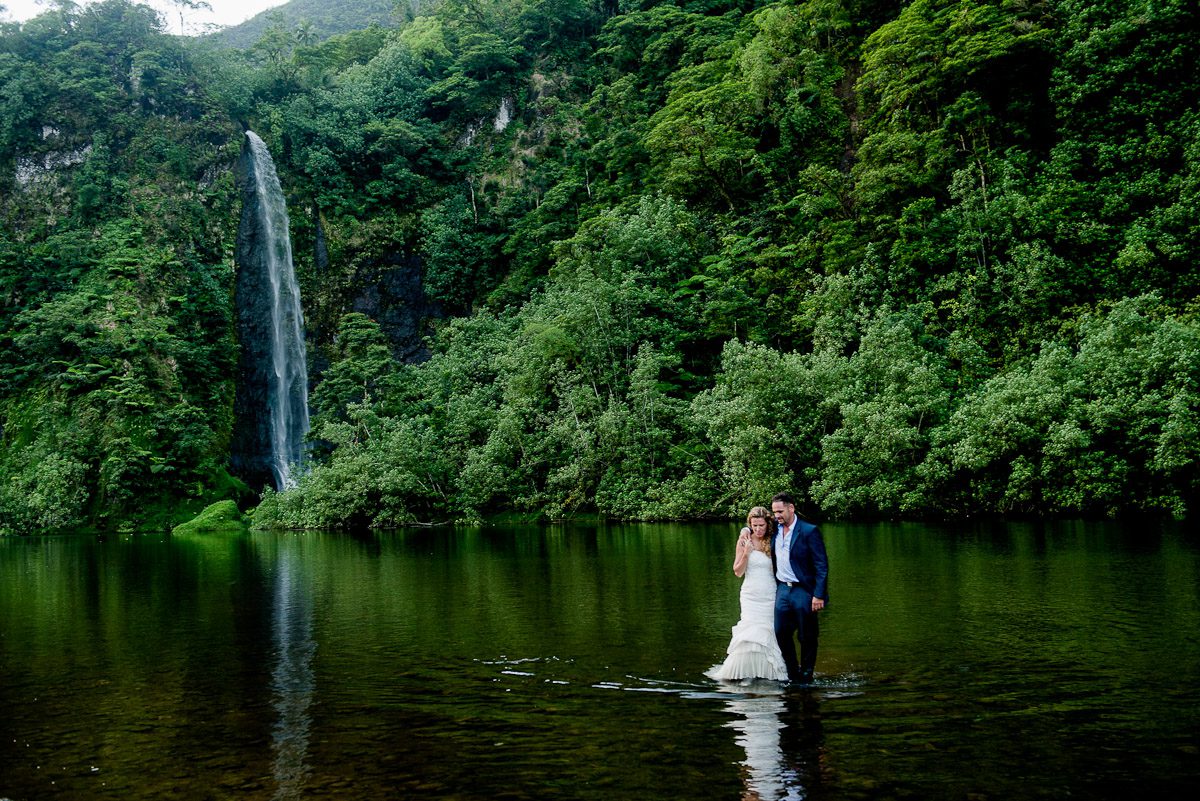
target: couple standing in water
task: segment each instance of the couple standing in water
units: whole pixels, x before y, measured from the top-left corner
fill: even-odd
[[[785,492],[773,497],[771,512],[761,506],[751,509],[737,542],[733,570],[743,581],[740,596],[740,619],[734,627],[724,663],[713,668],[705,675],[721,681],[738,681],[759,678],[808,685],[812,683],[818,644],[818,614],[827,604],[828,558],[819,528],[796,517],[794,499]],[[798,638],[800,647],[798,659],[795,642]]]

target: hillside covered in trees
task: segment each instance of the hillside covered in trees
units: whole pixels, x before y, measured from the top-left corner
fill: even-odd
[[[296,490],[264,493],[254,517],[259,525],[321,527],[473,519],[504,511],[556,519],[587,512],[629,520],[731,516],[788,488],[821,517],[1102,516],[1138,512],[1187,516],[1200,496],[1200,11],[1184,0],[676,0],[439,0],[398,15],[396,29],[369,27],[319,41],[278,21],[248,50],[225,50],[164,34],[152,11],[122,0],[77,8],[66,4],[0,32],[0,529],[143,524],[189,514],[216,498],[260,502],[227,472],[237,354],[232,293],[238,200],[233,170],[247,126],[269,143],[288,195],[311,354],[313,462]],[[410,272],[420,278],[419,327],[404,332],[365,305]]]
[[[274,27],[281,26],[305,44],[377,25],[383,27],[392,27],[399,18],[414,16],[428,0],[404,0],[398,3],[391,0],[291,0],[284,4],[260,13],[240,24],[220,29],[206,35],[206,45],[228,48],[251,48]],[[173,0],[186,4],[190,0]]]

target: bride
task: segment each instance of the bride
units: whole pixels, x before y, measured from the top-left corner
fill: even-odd
[[[705,675],[715,680],[736,681],[758,678],[783,681],[787,679],[787,672],[774,632],[774,611],[776,583],[770,549],[770,526],[773,521],[771,513],[764,507],[756,506],[748,513],[746,526],[741,530],[736,548],[733,569],[736,576],[744,576],[740,594],[740,619],[734,627],[724,663],[713,667]]]

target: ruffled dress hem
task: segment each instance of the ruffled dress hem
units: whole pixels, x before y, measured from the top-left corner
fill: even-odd
[[[721,665],[716,665],[705,673],[708,678],[719,681],[740,681],[750,679],[762,679],[782,681],[787,679],[786,669],[781,659],[773,658],[772,654],[764,650],[743,650],[731,655]]]

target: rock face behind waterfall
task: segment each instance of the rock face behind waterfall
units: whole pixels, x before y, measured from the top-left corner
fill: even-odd
[[[260,203],[255,187],[251,152],[248,147],[243,149],[237,168],[238,183],[241,188],[242,208],[237,236],[235,301],[240,355],[236,388],[235,419],[231,444],[231,471],[243,479],[256,493],[273,483],[270,416],[268,390],[272,367],[270,336],[270,279],[266,265],[267,249],[260,222]]]
[[[259,139],[248,133],[249,142],[239,158],[237,173],[242,196],[242,209],[237,238],[235,299],[240,356],[235,403],[235,419],[231,449],[231,470],[257,492],[269,484],[280,490],[289,483],[289,468],[300,459],[303,438],[307,430],[307,381],[302,327],[297,297],[288,297],[288,283],[294,286],[285,210],[266,208],[273,202],[282,203],[282,198],[265,198],[256,169],[267,173],[275,194],[280,194],[272,165],[256,165],[252,146],[256,140],[262,152],[258,158],[270,161]],[[286,261],[286,275],[280,276],[280,261]],[[290,341],[279,342],[282,335],[286,338],[290,327]],[[296,307],[289,313],[286,307],[290,301]],[[281,293],[284,310],[281,318]]]
[[[430,357],[426,339],[431,333],[428,322],[445,317],[439,304],[427,297],[423,287],[421,262],[417,256],[386,250],[369,258],[354,258],[355,269],[351,278],[342,284],[342,288],[328,290],[331,300],[307,306],[313,316],[306,318],[311,341],[320,345],[333,340],[343,315],[348,310],[364,314],[376,321],[388,341],[393,357],[400,363],[421,363]],[[345,280],[343,275],[332,273],[324,225],[318,212],[311,217],[313,263],[318,282],[323,282],[328,289]],[[318,382],[328,365],[319,347],[310,352],[313,359],[309,366],[314,383]]]
[[[424,335],[426,319],[441,317],[441,309],[427,299],[422,286],[420,263],[416,258],[398,255],[384,257],[364,265],[356,275],[359,291],[351,301],[351,310],[365,314],[378,322],[381,330],[388,339],[394,357],[401,363],[413,363],[425,361],[429,355]]]

